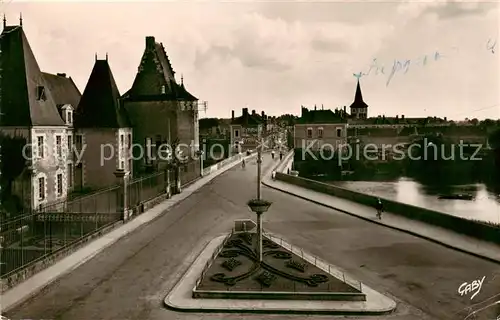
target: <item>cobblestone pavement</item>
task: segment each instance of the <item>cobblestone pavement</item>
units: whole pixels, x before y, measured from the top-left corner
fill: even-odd
[[[277,319],[332,319],[333,317],[317,316],[313,317],[273,315],[201,314],[178,313],[163,308],[163,299],[197,255],[207,241],[231,228],[235,219],[254,218],[244,203],[256,194],[256,160],[251,160],[244,169],[238,166],[225,173],[197,191],[193,195],[153,222],[140,228],[72,272],[64,276],[29,301],[6,314],[10,319],[115,320],[161,320]],[[463,319],[464,316],[453,314],[471,304],[478,303],[500,291],[500,266],[496,264],[381,226],[263,187],[263,197],[275,202],[264,218],[264,228],[271,232],[282,235],[290,242],[338,266],[368,285],[391,296],[399,302],[397,312],[379,319]],[[461,297],[457,290],[463,282],[471,282],[486,276],[480,293],[471,300],[471,294]],[[270,156],[264,156],[264,170],[269,169],[273,163]],[[354,319],[373,319],[374,317],[350,317]]]

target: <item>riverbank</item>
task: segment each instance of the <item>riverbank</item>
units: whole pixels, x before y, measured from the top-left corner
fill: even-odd
[[[465,219],[481,221],[491,223],[500,224],[500,204],[498,195],[496,195],[483,184],[452,185],[440,186],[434,186],[424,185],[413,179],[405,177],[400,178],[392,181],[322,181],[325,183],[366,194],[433,210],[456,216]],[[473,196],[474,200],[461,200],[439,199],[439,196],[445,194],[469,194]]]
[[[387,199],[383,199],[384,205],[386,211],[403,216],[410,219],[420,221],[437,226],[455,231],[482,240],[500,244],[500,225],[489,224],[484,222],[464,219],[444,213],[394,201]],[[275,179],[291,184],[333,196],[346,199],[364,205],[373,207],[378,197],[372,195],[360,193],[355,191],[323,183],[278,172]]]

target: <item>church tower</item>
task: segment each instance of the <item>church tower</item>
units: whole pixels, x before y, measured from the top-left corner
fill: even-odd
[[[367,112],[368,106],[363,100],[362,94],[359,81],[359,77],[358,79],[357,86],[354,100],[352,104],[350,105],[350,109],[352,118],[357,119],[367,119]]]

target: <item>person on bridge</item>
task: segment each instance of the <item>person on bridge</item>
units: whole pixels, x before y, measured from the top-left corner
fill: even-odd
[[[280,153],[280,161],[281,161],[283,157],[283,153],[281,151]]]
[[[275,151],[273,149],[271,152],[272,159],[274,159],[275,155]]]
[[[245,164],[245,159],[242,159],[242,168],[245,168],[246,162]]]
[[[381,219],[382,213],[384,210],[382,202],[380,198],[377,198],[376,208],[377,210],[377,217],[380,221]]]
[[[275,180],[276,180],[276,170],[272,171],[272,179]]]

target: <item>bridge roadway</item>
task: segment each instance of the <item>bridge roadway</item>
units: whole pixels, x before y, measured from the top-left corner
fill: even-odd
[[[256,194],[256,165],[254,160],[244,169],[238,166],[220,176],[152,223],[135,231],[71,273],[66,275],[29,301],[6,314],[11,319],[116,320],[132,319],[136,320],[195,319],[217,320],[226,319],[304,319],[304,316],[215,314],[200,314],[178,313],[164,308],[161,302],[193,260],[206,241],[230,229],[235,219],[253,218],[244,203]],[[500,266],[403,233],[399,232],[263,187],[263,197],[272,200],[274,204],[264,218],[264,228],[271,232],[281,234],[293,244],[300,246],[349,272],[363,282],[382,292],[388,293],[399,302],[397,312],[378,319],[464,319],[454,313],[473,303],[477,303],[500,292]],[[482,278],[486,276],[480,293],[471,302],[470,295],[462,298],[457,291],[460,284]],[[263,166],[266,171],[273,164],[269,156],[265,156]]]

